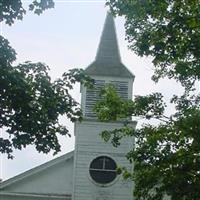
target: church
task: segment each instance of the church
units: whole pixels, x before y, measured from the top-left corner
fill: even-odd
[[[116,170],[117,166],[125,166],[127,169],[132,170],[132,165],[127,160],[125,156],[128,151],[134,144],[134,139],[123,139],[120,146],[116,148],[102,140],[100,133],[105,130],[112,130],[123,126],[123,120],[114,122],[100,122],[93,111],[94,106],[99,97],[98,92],[105,84],[110,83],[114,85],[119,95],[124,99],[132,99],[132,88],[134,79],[134,75],[125,67],[121,61],[118,45],[114,21],[113,17],[108,12],[105,22],[100,41],[94,61],[85,69],[87,74],[91,76],[95,81],[95,89],[91,89],[81,86],[81,105],[84,117],[83,121],[74,123],[75,146],[75,150],[14,177],[1,183],[0,188],[0,200],[113,200],[129,200],[133,199],[133,182],[125,180],[121,175],[117,175]],[[130,120],[130,125],[135,129],[136,122]]]

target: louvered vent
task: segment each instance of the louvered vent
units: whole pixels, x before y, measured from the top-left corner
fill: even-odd
[[[114,86],[118,94],[122,99],[127,100],[128,98],[128,82],[122,81],[111,81],[110,83]]]
[[[99,91],[100,93],[101,87],[102,89],[105,85],[105,81],[103,80],[95,80],[94,87],[93,89],[87,89],[86,94],[86,98],[85,115],[87,117],[96,117],[96,116],[93,110],[95,104],[99,99],[100,101]]]
[[[93,110],[96,103],[100,98],[99,93],[101,89],[105,86],[105,81],[103,80],[95,80],[95,84],[93,89],[87,89],[86,94],[86,98],[85,113],[85,117],[94,118],[96,117],[96,115]],[[109,83],[111,83],[115,88],[117,92],[120,96],[120,97],[124,99],[128,99],[128,82],[122,81],[112,81],[110,82],[106,82],[106,84]]]

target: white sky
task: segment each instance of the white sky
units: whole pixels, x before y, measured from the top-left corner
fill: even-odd
[[[55,8],[47,11],[40,16],[34,15],[28,12],[23,21],[16,21],[15,24],[10,27],[6,25],[1,25],[1,33],[10,41],[11,45],[17,52],[17,62],[23,62],[27,60],[35,62],[41,61],[50,66],[52,79],[61,76],[62,73],[72,68],[85,68],[94,60],[107,10],[104,5],[104,1],[83,1],[55,0]],[[172,93],[176,93],[181,90],[174,81],[162,81],[158,84],[155,85],[151,80],[152,70],[153,68],[150,59],[137,57],[134,53],[128,50],[125,38],[124,22],[123,18],[117,18],[115,21],[122,61],[136,76],[133,88],[133,95],[143,95],[155,91],[161,92],[165,95],[165,99],[168,101]],[[27,149],[15,152],[13,160],[7,160],[6,156],[1,155],[1,170],[0,178],[7,179],[47,161],[53,158],[51,153],[47,155],[38,153],[33,147],[28,147]],[[61,137],[60,141],[62,145],[62,152],[55,156],[57,157],[74,149],[74,137]],[[65,119],[62,120],[68,128],[73,136],[73,125]],[[76,99],[80,99],[79,90],[78,85],[73,92],[73,94]],[[169,108],[168,112],[169,112],[174,108]]]

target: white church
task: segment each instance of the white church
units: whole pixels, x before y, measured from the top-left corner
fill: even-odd
[[[115,148],[110,144],[104,142],[100,136],[100,133],[105,130],[112,130],[123,126],[123,121],[111,122],[107,123],[99,121],[96,117],[93,108],[95,102],[99,99],[97,91],[107,83],[112,83],[116,88],[120,96],[125,99],[132,99],[132,88],[134,76],[121,62],[113,17],[109,14],[107,14],[103,30],[95,60],[86,69],[87,74],[91,76],[95,81],[96,90],[88,89],[81,85],[81,105],[85,119],[81,122],[76,122],[74,131],[75,139],[75,150],[21,174],[1,183],[0,188],[0,200],[129,200],[133,199],[133,182],[124,180],[121,176],[116,173],[116,166],[124,166],[131,170],[133,166],[126,160],[125,156],[129,149],[133,147],[135,141],[128,139],[124,139],[119,147]],[[132,127],[136,126],[136,121],[129,121]]]

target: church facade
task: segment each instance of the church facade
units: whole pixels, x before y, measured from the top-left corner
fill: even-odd
[[[98,93],[105,84],[111,83],[116,89],[119,95],[124,99],[132,99],[132,87],[134,79],[134,75],[122,64],[119,51],[113,17],[109,14],[107,14],[103,30],[95,60],[86,69],[86,73],[92,77],[95,81],[95,89],[91,89],[81,86],[81,106],[83,111],[84,119],[82,122],[76,122],[74,131],[75,137],[75,150],[62,156],[37,167],[1,183],[0,188],[0,200],[36,200],[40,199],[45,200],[109,200],[129,200],[133,199],[133,182],[124,180],[121,176],[116,173],[117,166],[123,166],[132,171],[132,166],[127,160],[125,156],[128,151],[134,146],[134,142],[131,138],[123,139],[120,146],[116,148],[102,140],[100,133],[105,130],[112,130],[123,126],[123,120],[109,123],[99,121],[93,111],[94,106],[99,97]],[[137,123],[130,120],[130,124],[134,129]]]

